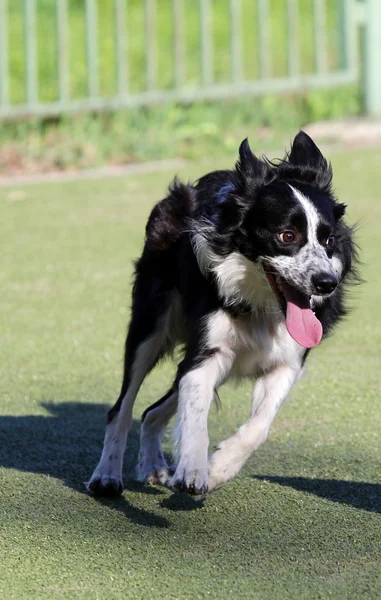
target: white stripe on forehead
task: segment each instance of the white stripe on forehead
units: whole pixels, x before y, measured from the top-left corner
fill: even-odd
[[[317,234],[317,229],[320,221],[318,213],[315,207],[311,201],[306,196],[289,184],[288,184],[292,191],[295,197],[302,206],[306,216],[307,222],[307,231],[308,243],[312,245],[319,245]]]

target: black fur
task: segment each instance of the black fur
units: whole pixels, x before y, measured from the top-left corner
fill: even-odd
[[[211,172],[192,184],[183,184],[176,179],[169,188],[169,194],[154,207],[147,222],[145,244],[141,258],[137,261],[132,297],[132,316],[125,347],[124,376],[119,398],[109,413],[109,424],[115,422],[135,374],[138,353],[145,343],[152,345],[144,356],[143,377],[165,356],[171,353],[178,344],[185,350],[174,383],[167,394],[143,413],[143,422],[150,410],[161,407],[179,388],[182,377],[222,350],[209,341],[207,324],[217,311],[227,312],[241,328],[249,314],[259,328],[263,325],[269,340],[275,334],[272,319],[279,325],[282,313],[274,317],[256,302],[256,289],[240,298],[229,292],[229,283],[223,288],[214,261],[223,269],[228,257],[236,257],[255,271],[261,283],[274,306],[278,300],[282,312],[286,315],[286,300],[282,293],[282,280],[299,294],[315,298],[318,293],[315,282],[320,260],[333,271],[334,257],[339,265],[337,289],[314,307],[317,319],[321,322],[324,336],[330,333],[346,311],[345,301],[347,287],[358,279],[356,268],[357,256],[352,229],[344,223],[345,204],[337,202],[332,190],[332,169],[315,144],[303,131],[296,136],[289,153],[277,162],[254,156],[246,139],[241,144],[236,169]],[[102,459],[88,488],[98,494],[112,486],[121,493],[118,478],[111,477],[112,484],[101,484],[103,464]],[[314,259],[302,265],[294,281],[279,271],[279,265],[290,265],[305,255]],[[195,480],[187,485],[180,479],[174,485],[195,494],[199,492]],[[292,243],[283,243],[282,232],[293,233]],[[307,349],[300,356],[300,368],[311,350]],[[272,281],[275,276],[281,282],[278,292]],[[317,223],[316,229],[310,228],[311,214]],[[304,207],[304,197],[310,208]],[[135,382],[136,394],[140,384]]]
[[[296,249],[280,248],[271,233],[286,227],[292,207],[291,193],[285,183],[291,184],[309,197],[321,213],[327,224],[326,230],[333,228],[338,239],[334,251],[344,264],[341,287],[315,311],[323,326],[324,335],[328,334],[345,314],[345,286],[358,278],[356,269],[357,255],[351,229],[342,220],[346,206],[337,202],[332,193],[332,169],[312,140],[303,132],[299,132],[286,159],[275,162],[258,158],[253,154],[246,138],[239,147],[239,159],[234,170],[215,171],[200,178],[195,185],[186,185],[175,179],[169,189],[169,195],[153,207],[146,228],[146,241],[142,256],[137,263],[133,293],[132,319],[126,343],[124,380],[118,401],[109,414],[109,421],[115,416],[128,386],[131,366],[136,347],[154,329],[154,324],[168,307],[170,291],[177,290],[180,295],[190,334],[185,341],[187,345],[184,361],[180,362],[178,379],[182,372],[199,364],[214,349],[206,349],[203,343],[202,318],[222,306],[234,316],[251,311],[249,304],[225,305],[220,297],[213,277],[207,280],[200,270],[192,247],[190,227],[195,228],[207,238],[208,245],[218,254],[223,256],[237,250],[255,262],[261,255],[295,253]],[[276,205],[270,216],[266,207],[270,197]],[[173,348],[169,342],[158,359]],[[269,223],[269,216],[277,218]]]

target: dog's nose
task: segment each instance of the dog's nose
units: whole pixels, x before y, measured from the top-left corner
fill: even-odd
[[[312,283],[316,290],[317,294],[329,294],[333,292],[338,285],[338,281],[335,275],[325,272],[321,272],[312,276]]]

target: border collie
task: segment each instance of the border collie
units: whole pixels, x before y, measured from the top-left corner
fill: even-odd
[[[137,264],[132,296],[132,315],[125,347],[124,377],[119,398],[109,413],[103,450],[100,461],[87,485],[89,490],[97,495],[116,496],[122,493],[122,466],[128,431],[131,427],[133,404],[143,380],[161,359],[170,354],[180,343],[185,349],[175,380],[165,395],[145,411],[142,418],[140,457],[137,476],[141,482],[160,483],[196,496],[215,489],[235,477],[249,457],[266,439],[273,419],[301,374],[308,352],[327,336],[345,313],[344,296],[346,287],[356,276],[356,253],[351,229],[342,221],[346,206],[336,200],[331,189],[332,169],[310,137],[300,131],[284,160],[274,162],[253,155],[247,140],[241,143],[236,169],[211,172],[192,185],[174,181],[167,197],[154,206],[147,223],[144,250]],[[208,411],[219,386],[231,377],[254,379],[250,418],[208,457]],[[162,451],[162,438],[167,423],[177,411],[175,472],[168,467]]]

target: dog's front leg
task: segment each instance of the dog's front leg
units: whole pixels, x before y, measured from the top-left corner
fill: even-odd
[[[212,356],[203,361],[201,365],[186,372],[179,381],[179,395],[178,418],[176,429],[177,457],[177,466],[176,471],[171,482],[171,486],[179,490],[194,495],[199,495],[208,492],[208,450],[209,440],[207,427],[208,413],[215,391],[229,372],[233,361],[232,353],[216,350]]]
[[[250,419],[240,427],[234,435],[219,444],[209,462],[209,490],[218,488],[236,476],[252,453],[266,440],[271,424],[281,405],[288,395],[301,372],[301,365],[282,365],[257,379],[253,392],[251,415]]]

